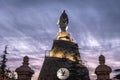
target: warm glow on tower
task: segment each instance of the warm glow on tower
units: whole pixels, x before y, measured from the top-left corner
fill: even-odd
[[[55,42],[54,40],[54,44],[53,47],[50,52],[50,57],[65,58],[66,58],[72,61],[75,61],[75,56],[78,61],[79,59],[80,64],[81,63],[83,62],[81,61],[79,52],[77,44],[70,38],[70,35],[67,31],[69,21],[68,18],[67,13],[66,15],[65,11],[63,11],[62,15],[61,15],[59,20],[58,21],[60,22],[58,22],[60,30],[57,35],[57,38]]]
[[[57,39],[58,40],[63,40],[72,42],[74,41],[70,39],[70,34],[67,32],[58,32]]]
[[[52,51],[51,50],[50,55],[51,57],[64,58],[66,58],[72,61],[75,61],[73,56],[70,54],[65,54],[61,51],[56,53]]]

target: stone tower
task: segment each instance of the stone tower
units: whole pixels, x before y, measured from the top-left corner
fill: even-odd
[[[49,56],[45,56],[44,62],[39,75],[38,80],[61,80],[59,79],[58,79],[57,75],[57,71],[61,68],[65,68],[69,69],[70,73],[70,75],[68,79],[65,80],[89,80],[89,75],[88,70],[83,64],[82,66],[82,61],[80,56],[79,49],[78,45],[70,38],[70,36],[69,32],[67,32],[68,25],[69,21],[68,17],[65,11],[66,10],[64,10],[60,17],[58,21],[59,28],[60,30],[57,35],[57,38],[53,41],[53,45],[51,49],[50,54]]]
[[[112,70],[109,66],[105,65],[105,57],[102,55],[100,55],[99,58],[99,64],[101,65],[97,65],[99,66],[95,69],[95,73],[97,76],[97,80],[112,80],[110,78],[110,74],[112,71]]]
[[[17,68],[16,71],[18,75],[18,79],[16,80],[31,80],[32,76],[34,73],[34,71],[28,66],[29,64],[29,57],[25,56],[23,60],[23,65]]]

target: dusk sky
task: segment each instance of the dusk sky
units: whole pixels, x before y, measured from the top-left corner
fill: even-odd
[[[53,41],[56,37],[59,30],[59,28],[57,24],[57,22],[63,10],[65,10],[68,15],[69,19],[69,25],[68,31],[71,35],[71,38],[77,43],[78,43],[80,50],[80,54],[82,58],[83,61],[88,68],[90,73],[90,76],[91,80],[95,80],[96,79],[96,75],[94,73],[95,68],[99,65],[98,58],[101,53],[102,54],[106,57],[106,64],[110,66],[113,70],[117,68],[120,68],[120,0],[0,0],[0,55],[2,55],[4,50],[5,45],[8,45],[8,53],[7,57],[8,59],[7,66],[13,71],[18,67],[22,65],[22,61],[23,57],[27,55],[30,59],[30,66],[34,71],[35,69],[35,73],[32,80],[37,80],[40,69],[41,69],[45,54],[45,52],[51,49]],[[114,73],[112,71],[111,77],[113,77]]]

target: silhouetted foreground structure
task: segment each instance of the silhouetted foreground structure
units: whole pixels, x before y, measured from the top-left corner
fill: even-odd
[[[13,73],[9,70],[4,67],[3,66],[3,65],[6,66],[6,63],[2,63],[2,65],[0,67],[0,80],[31,80],[32,76],[34,73],[34,71],[27,65],[29,65],[28,61],[29,63],[29,57],[25,56],[23,60],[23,65],[16,69],[16,71],[18,75],[18,79],[15,79],[15,77],[14,73]],[[2,59],[3,62],[7,60],[7,58],[5,57],[4,56],[3,60]],[[6,48],[7,49],[6,47],[4,53],[6,54],[2,55],[5,56],[7,54]]]
[[[112,80],[110,78],[110,74],[112,71],[112,70],[109,66],[105,65],[105,57],[102,55],[99,56],[99,61],[100,65],[97,65],[99,66],[95,69],[95,73],[97,76],[97,80]]]
[[[18,75],[18,79],[16,80],[31,80],[32,76],[34,73],[34,71],[28,66],[29,64],[29,57],[25,56],[23,60],[23,65],[16,69],[16,71]]]

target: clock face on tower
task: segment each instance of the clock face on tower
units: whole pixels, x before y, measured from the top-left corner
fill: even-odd
[[[57,72],[57,76],[60,80],[64,80],[68,78],[70,73],[69,74],[69,70],[66,68],[60,68]]]

